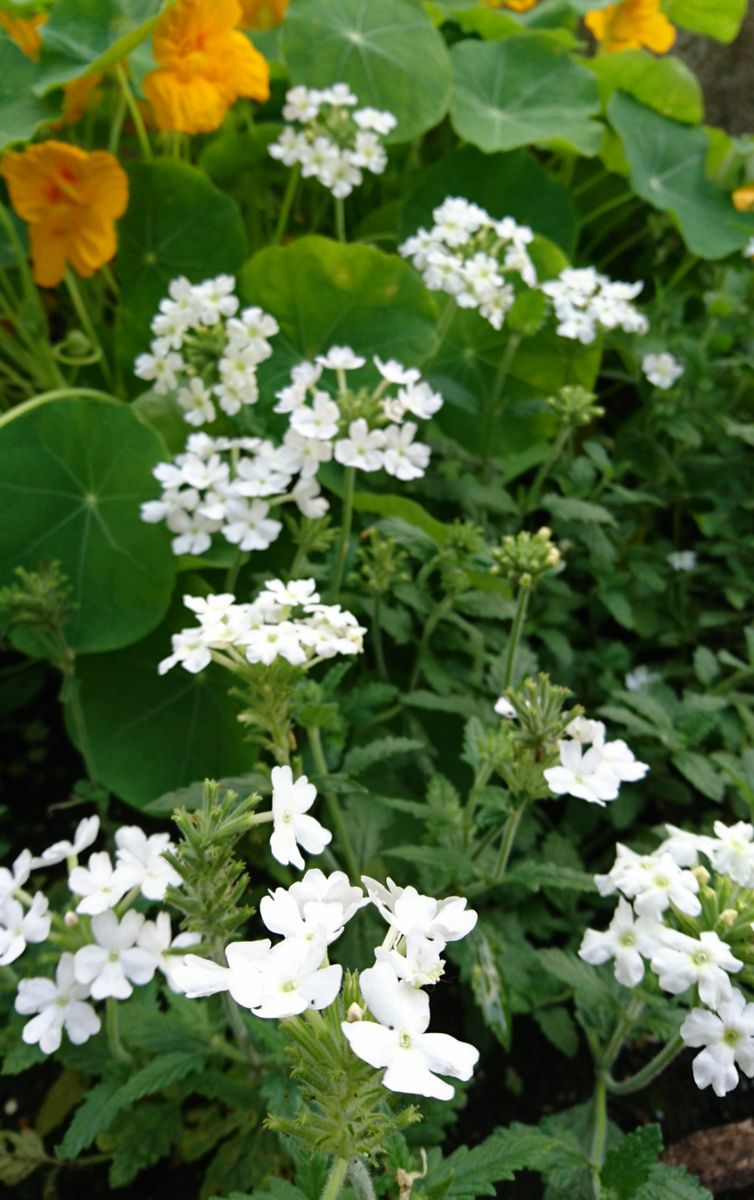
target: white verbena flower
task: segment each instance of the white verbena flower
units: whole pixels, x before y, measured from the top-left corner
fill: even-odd
[[[294,896],[286,889],[278,888],[273,892],[262,898],[259,909],[262,920],[269,931],[286,937],[308,942],[316,940],[328,945],[335,941],[343,932],[345,920],[341,903],[310,900],[300,906]]]
[[[651,960],[651,968],[659,977],[660,986],[672,994],[680,994],[693,985],[697,985],[700,1000],[716,1011],[722,1003],[731,1000],[732,991],[729,973],[738,973],[745,965],[733,955],[729,947],[712,931],[702,931],[698,939],[690,937],[676,930],[664,929],[662,936],[663,945],[656,950]]]
[[[673,569],[678,572],[690,572],[695,569],[697,562],[697,556],[695,551],[685,550],[687,551],[673,551],[666,556],[666,560]]]
[[[716,1014],[701,1008],[695,1008],[688,1015],[681,1026],[680,1033],[686,1045],[705,1048],[694,1059],[692,1065],[695,1082],[701,1090],[711,1084],[717,1096],[723,1097],[738,1084],[737,1064],[750,1079],[754,1074],[754,1004],[748,1003],[738,989],[732,987],[730,999],[721,1003]]]
[[[659,920],[661,915],[672,903],[681,911],[691,916],[697,916],[701,911],[701,904],[698,897],[699,882],[691,871],[680,868],[669,853],[658,853],[626,866],[618,883],[619,889],[628,897],[635,897],[634,906],[638,914],[653,920]]]
[[[180,952],[197,945],[201,942],[201,935],[197,932],[184,932],[173,938],[170,917],[167,912],[161,911],[154,921],[146,920],[142,926],[137,938],[137,945],[156,957],[158,969],[162,972],[171,991],[180,994],[183,990],[178,981],[176,970],[183,960]]]
[[[414,422],[406,422],[403,426],[390,425],[385,429],[384,456],[383,464],[386,472],[402,481],[407,481],[423,477],[430,460],[431,452],[429,446],[412,441],[418,429]]]
[[[751,887],[754,882],[754,845],[752,841],[754,834],[754,826],[745,822],[739,822],[729,827],[717,820],[714,824],[715,838],[705,839],[703,847],[717,873],[727,874],[737,883],[744,887]]]
[[[426,993],[400,981],[387,963],[378,962],[375,966],[361,973],[359,982],[362,993],[376,1021],[341,1022],[341,1028],[355,1054],[375,1068],[387,1068],[381,1082],[388,1090],[448,1100],[453,1098],[454,1088],[436,1076],[444,1075],[463,1080],[469,1080],[480,1055],[476,1048],[445,1034],[425,1033],[429,1022],[429,1001]]]
[[[132,983],[142,985],[150,982],[158,965],[158,956],[136,943],[146,920],[143,915],[130,908],[124,915],[120,923],[112,909],[92,917],[91,930],[96,944],[83,946],[75,955],[75,978],[80,983],[90,986],[92,998],[99,1000],[112,996],[117,999],[128,999],[133,993]]]
[[[30,866],[32,870],[44,867],[52,867],[68,859],[77,857],[84,850],[93,844],[98,835],[100,823],[99,817],[95,815],[84,819],[79,823],[74,834],[73,842],[64,840],[55,843],[42,852],[41,856],[32,859]]]
[[[367,359],[358,355],[349,346],[331,346],[326,355],[318,355],[315,360],[321,367],[333,370],[353,370],[358,369],[365,365]]]
[[[665,352],[657,354],[646,354],[642,360],[642,370],[649,381],[657,387],[664,390],[671,388],[678,378],[683,374],[685,369],[671,353]]]
[[[627,691],[632,692],[640,692],[646,690],[655,683],[659,682],[662,677],[657,673],[652,671],[647,667],[643,665],[639,665],[630,672],[625,675],[624,684]]]
[[[505,696],[501,696],[495,704],[494,711],[504,719],[515,719],[517,715],[516,709],[512,704]]]
[[[40,943],[46,940],[49,934],[51,925],[51,917],[48,913],[48,900],[40,891],[34,895],[31,905],[25,914],[22,904],[10,896],[6,897],[0,905],[0,966],[7,966],[21,956],[29,943]]]
[[[346,467],[356,467],[368,472],[378,471],[383,465],[384,461],[383,447],[386,443],[386,434],[381,430],[376,429],[370,431],[366,419],[358,418],[349,424],[349,437],[336,442],[334,451],[336,460]]]
[[[389,950],[382,946],[375,948],[375,957],[377,961],[387,963],[395,973],[396,977],[416,988],[436,984],[443,974],[445,962],[441,956],[446,944],[442,939],[429,939],[419,930],[415,930],[405,936],[405,942],[401,943],[402,952],[394,948]]]
[[[75,909],[79,913],[94,916],[114,907],[128,891],[140,883],[140,873],[132,864],[118,863],[114,869],[109,854],[105,851],[90,854],[87,867],[77,866],[70,872],[68,880],[69,889],[77,896],[83,897]]]
[[[560,753],[561,765],[545,769],[543,773],[550,789],[556,795],[568,794],[602,806],[608,801],[616,799],[619,793],[619,781],[604,760],[601,750],[594,746],[584,754],[581,742],[573,740],[560,742]]]
[[[13,863],[11,869],[0,867],[0,902],[7,896],[11,895],[25,884],[29,877],[33,861],[31,852],[26,848],[19,855]]]
[[[638,985],[644,974],[643,956],[649,959],[658,947],[658,925],[641,917],[635,921],[631,904],[622,896],[607,931],[602,933],[591,929],[586,930],[578,956],[591,965],[600,965],[610,960],[615,959],[615,978],[625,987],[632,988]]]
[[[163,901],[168,885],[178,886],[182,878],[164,857],[165,852],[174,850],[174,846],[168,833],[158,833],[148,837],[141,828],[134,826],[123,826],[115,832],[116,856],[117,860],[132,873],[139,885],[141,893],[145,898],[154,901]]]
[[[405,936],[418,929],[426,938],[442,940],[446,942],[455,941],[467,936],[476,925],[478,915],[474,910],[466,909],[467,898],[453,896],[439,900],[419,893],[412,885],[402,889],[388,877],[386,887],[368,876],[362,876],[362,881],[366,886],[369,897],[388,924]]]
[[[290,766],[277,766],[271,771],[272,793],[272,806],[274,829],[270,841],[270,848],[273,855],[283,865],[291,864],[302,870],[306,864],[298,848],[300,844],[309,854],[320,854],[332,839],[332,834],[313,817],[306,815],[316,799],[317,791],[304,775],[294,782]]]
[[[39,1014],[24,1026],[21,1037],[27,1045],[38,1044],[43,1053],[52,1054],[60,1048],[63,1028],[73,1044],[80,1045],[99,1032],[102,1023],[91,1005],[84,1002],[90,993],[89,986],[76,981],[73,954],[67,952],[62,954],[57,967],[55,982],[45,978],[30,978],[19,981],[15,1008],[22,1015]]]
[[[338,965],[321,966],[325,955],[325,942],[316,938],[310,942],[288,939],[276,945],[262,961],[252,965],[245,980],[233,979],[234,972],[233,945],[229,946],[227,954],[233,984],[230,991],[239,1004],[249,1008],[259,1017],[270,1019],[280,1019],[300,1014],[309,1009],[319,1010],[328,1007],[339,993],[342,977],[342,967]]]

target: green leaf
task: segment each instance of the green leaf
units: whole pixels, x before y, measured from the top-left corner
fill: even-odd
[[[695,75],[680,59],[670,55],[658,57],[643,49],[633,49],[610,54],[599,55],[581,61],[597,76],[602,105],[605,110],[615,90],[620,90],[665,116],[690,124],[699,124],[704,118],[702,89]]]
[[[611,1000],[611,992],[605,979],[594,967],[585,963],[576,956],[566,951],[555,948],[550,948],[537,951],[537,956],[544,967],[576,992],[581,993],[591,1000]]]
[[[65,628],[66,641],[78,652],[101,652],[129,645],[153,629],[167,612],[176,572],[167,529],[142,522],[138,505],[160,493],[150,469],[167,454],[159,436],[140,422],[126,405],[86,397],[45,401],[30,401],[9,411],[0,422],[0,582],[9,583],[17,566],[36,571],[41,563],[58,560],[73,589],[76,607]]]
[[[434,347],[437,310],[434,301],[408,263],[370,247],[359,245],[343,245],[322,237],[304,237],[285,247],[270,247],[255,255],[243,268],[239,280],[241,296],[246,304],[258,304],[280,322],[280,332],[274,339],[275,355],[259,369],[260,384],[273,390],[287,380],[291,366],[305,358],[312,358],[334,344],[348,344],[367,358],[369,365],[351,376],[359,383],[362,377],[377,381],[376,369],[370,363],[372,354],[396,358],[408,365],[419,365]]]
[[[712,1200],[712,1195],[699,1181],[696,1177],[688,1173],[684,1166],[669,1167],[661,1163],[656,1163],[650,1173],[650,1178],[640,1189],[634,1200]]]
[[[425,743],[413,738],[387,736],[374,741],[366,745],[354,747],[347,753],[342,765],[343,772],[348,775],[358,776],[374,764],[388,760],[397,756],[412,753],[426,748]]]
[[[184,808],[190,812],[202,807],[204,790],[204,779],[164,794],[144,807],[143,811],[155,816],[170,816],[176,808]],[[250,772],[243,775],[224,777],[216,781],[221,789],[235,791],[240,798],[246,798],[253,792],[269,794],[271,790],[269,779],[259,772]]]
[[[124,59],[152,32],[162,7],[161,0],[58,0],[51,8],[49,17],[40,31],[42,42],[39,77],[34,89],[39,96],[54,87],[97,70],[102,70]]]
[[[355,511],[373,513],[382,517],[398,517],[409,525],[422,530],[438,545],[444,545],[449,528],[431,516],[424,507],[417,502],[399,494],[383,494],[359,492],[353,496],[353,506]]]
[[[43,124],[58,120],[61,115],[60,97],[38,97],[33,90],[40,76],[39,65],[27,57],[10,39],[4,35],[0,39],[0,150],[4,150],[12,145],[30,140]],[[8,266],[15,263],[14,255]]]
[[[330,87],[334,80],[348,82],[361,104],[391,111],[399,121],[389,140],[402,142],[420,136],[439,123],[447,112],[451,91],[451,70],[446,46],[418,0],[382,0],[378,3],[366,3],[362,0],[299,0],[289,9],[282,33],[283,50],[292,82],[318,88]]]
[[[505,881],[525,884],[536,892],[542,887],[591,892],[596,891],[592,875],[555,863],[541,863],[524,861],[516,864],[506,875]]]
[[[479,715],[480,703],[474,697],[467,695],[459,695],[441,696],[427,690],[418,690],[401,696],[401,701],[405,706],[418,708],[431,711],[437,711],[457,714],[464,717]]]
[[[83,1102],[75,1112],[61,1144],[56,1149],[57,1157],[64,1160],[75,1159],[82,1151],[90,1146],[102,1129],[106,1128],[112,1118],[110,1114],[110,1105],[113,1097],[122,1085],[121,1077],[114,1077],[100,1082],[89,1090]]]
[[[595,504],[576,498],[563,497],[555,493],[549,493],[542,498],[542,505],[546,508],[556,517],[563,520],[575,520],[590,523],[596,523],[616,525],[615,516],[603,506]]]
[[[704,646],[700,646],[695,650],[694,657],[694,669],[697,676],[701,683],[709,686],[720,676],[720,667],[716,655],[710,650]]]
[[[687,126],[663,116],[621,92],[616,92],[608,106],[609,119],[623,141],[623,149],[631,169],[631,184],[637,193],[655,207],[673,214],[689,250],[705,258],[720,259],[743,247],[754,232],[754,215],[735,211],[728,192],[706,176],[706,159],[709,143],[705,130]]]
[[[569,192],[548,173],[533,154],[523,149],[514,150],[507,153],[484,154],[475,146],[467,145],[446,155],[426,173],[421,184],[406,201],[401,212],[399,236],[402,241],[421,227],[431,228],[432,210],[456,191],[459,179],[463,179],[463,194],[469,200],[482,206],[497,220],[511,215],[518,223],[530,226],[534,232],[552,240],[570,257],[574,252],[578,233],[578,213]]]
[[[119,223],[119,253],[117,265],[121,291],[116,330],[118,356],[126,379],[132,380],[134,390],[143,391],[143,386],[132,375],[134,357],[147,349],[151,340],[150,323],[171,280],[183,274],[194,284],[221,273],[237,274],[248,252],[245,230],[236,202],[213,186],[204,173],[185,163],[166,158],[149,162],[132,163],[128,167],[130,193],[129,208]]]
[[[537,1024],[549,1041],[569,1059],[575,1058],[578,1052],[580,1043],[578,1029],[569,1011],[565,1007],[557,1006],[534,1011],[532,1015]]]
[[[599,151],[603,135],[602,126],[590,118],[599,111],[599,94],[594,76],[545,36],[539,34],[508,38],[497,42],[460,41],[451,50],[454,85],[450,119],[458,135],[489,153],[532,144],[564,146],[591,157]]]
[[[161,678],[156,671],[159,661],[170,653],[170,634],[181,626],[175,613],[144,640],[124,651],[81,657],[78,662],[82,704],[99,780],[124,800],[141,810],[164,794],[200,779],[242,775],[254,766],[257,751],[247,742],[237,718],[238,706],[228,695],[230,683],[226,670],[213,664],[195,676],[178,666]],[[188,614],[181,623],[189,625]]]
[[[445,847],[440,848],[422,845],[414,845],[383,850],[384,856],[396,858],[409,862],[439,869],[446,873],[459,874],[466,877],[473,875],[473,863],[469,856]]]
[[[747,11],[748,0],[716,0],[712,3],[708,0],[664,0],[663,9],[673,23],[697,33],[705,34],[725,43],[732,42],[736,37]]]
[[[482,929],[477,928],[471,935],[473,958],[471,965],[470,981],[475,1000],[481,1011],[486,1023],[506,1050],[510,1050],[511,1034],[511,1024],[504,981],[499,966],[499,957]]]
[[[411,1194],[417,1198],[444,1195],[457,1200],[472,1200],[480,1196],[495,1195],[495,1183],[513,1179],[517,1170],[536,1168],[543,1157],[559,1146],[558,1139],[549,1136],[536,1128],[515,1124],[509,1128],[497,1131],[473,1149],[461,1146],[445,1160],[438,1149],[433,1149],[428,1156],[429,1168],[426,1179],[416,1181]],[[447,1181],[450,1174],[447,1190],[438,1190],[439,1181]]]
[[[622,1142],[608,1153],[600,1177],[602,1185],[613,1192],[617,1200],[633,1200],[640,1187],[649,1180],[651,1170],[663,1148],[662,1134],[658,1125],[646,1125],[625,1137]]]
[[[722,800],[725,792],[725,782],[708,759],[701,754],[691,751],[683,750],[673,755],[672,762],[679,771],[696,789],[709,798],[718,802]]]
[[[571,32],[563,27],[528,30],[513,14],[489,8],[477,7],[471,9],[454,13],[455,22],[465,31],[472,34],[477,33],[483,40],[497,40],[530,32],[545,36],[556,44],[570,49],[579,45]]]
[[[137,1107],[133,1112],[120,1117],[117,1127],[115,1152],[108,1176],[108,1182],[112,1188],[124,1187],[133,1181],[141,1171],[151,1166],[170,1153],[174,1145],[179,1144],[184,1133],[180,1101],[155,1102],[151,1101]]]
[[[625,628],[631,630],[635,629],[635,618],[633,608],[629,599],[625,592],[620,590],[602,589],[599,594],[600,599],[616,621]]]

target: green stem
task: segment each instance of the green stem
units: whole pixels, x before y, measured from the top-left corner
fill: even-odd
[[[342,811],[336,794],[332,792],[325,792],[325,798],[339,837],[343,854],[348,868],[348,872],[352,883],[358,885],[360,878],[360,873],[358,865],[345,824]],[[309,726],[307,732],[314,759],[319,773],[324,777],[329,774],[322,746],[319,727],[315,726]]]
[[[521,818],[529,802],[525,800],[510,816],[507,821],[504,830],[494,876],[494,886],[502,882],[504,878]]]
[[[634,195],[630,190],[616,197],[614,197],[598,206],[581,218],[581,226],[582,228],[594,220],[620,206],[634,199]]]
[[[108,150],[111,155],[117,156],[119,148],[123,124],[128,106],[126,96],[122,89],[119,91],[118,102],[111,127],[108,145]]]
[[[235,594],[235,588],[240,570],[244,564],[244,552],[237,548],[233,561],[227,572],[224,587],[224,592]]]
[[[489,457],[489,445],[496,420],[499,415],[498,408],[512,364],[521,342],[523,336],[519,333],[512,333],[509,338],[497,369],[490,399],[485,415],[483,443],[483,456],[486,461]]]
[[[597,1064],[599,1069],[604,1072],[609,1070],[619,1053],[626,1035],[637,1021],[643,1011],[644,1003],[637,998],[633,998],[627,1009],[622,1013],[610,1038],[603,1051],[598,1057]]]
[[[118,1024],[118,1001],[111,996],[106,998],[106,1025],[108,1041],[111,1051],[116,1059],[125,1063],[132,1063],[132,1057],[124,1047],[120,1039]]]
[[[380,601],[380,596],[377,592],[374,596],[373,607],[373,618],[372,637],[375,654],[375,658],[378,671],[380,677],[384,682],[388,682],[389,678],[385,660],[381,626]]]
[[[475,778],[465,813],[464,828],[464,848],[467,849],[469,843],[472,824],[477,801],[476,793],[478,789],[485,786],[492,774],[493,768],[492,764],[488,763],[478,772]]]
[[[438,349],[442,344],[449,329],[458,308],[457,303],[454,296],[449,296],[439,320],[436,330],[436,335],[438,343]]]
[[[133,120],[144,158],[149,161],[153,158],[152,150],[142,116],[132,91],[122,64],[118,63],[114,69],[117,80],[129,111]]]
[[[344,245],[347,241],[345,217],[345,206],[343,198],[335,197],[335,219],[337,240]]]
[[[590,1166],[595,1200],[599,1200],[602,1194],[601,1181],[601,1171],[604,1164],[607,1126],[606,1088],[603,1080],[598,1080],[595,1088],[593,1102],[594,1106],[593,1123],[593,1132],[590,1156]]]
[[[109,363],[102,347],[87,309],[73,271],[68,267],[66,271],[65,281],[76,312],[84,330],[91,343],[99,353],[99,364],[108,387],[113,388],[114,382]]]
[[[525,513],[531,513],[537,506],[542,486],[559,457],[567,442],[571,432],[570,426],[566,425],[560,431],[554,443],[548,456],[541,465],[533,482],[526,501]]]
[[[67,700],[68,705],[74,725],[79,743],[79,748],[86,768],[87,774],[92,782],[98,782],[93,753],[78,689],[81,681],[75,680],[70,695]]]
[[[345,562],[348,553],[353,514],[353,503],[356,468],[352,467],[345,467],[345,488],[343,500],[342,520],[340,534],[335,556],[333,577],[330,592],[330,603],[337,603],[341,586]]]
[[[524,625],[531,589],[531,583],[520,582],[516,612],[511,630],[504,674],[503,691],[510,686],[514,671],[516,657]]]
[[[423,659],[428,647],[431,636],[439,622],[451,610],[454,600],[451,594],[445,596],[443,600],[438,603],[425,624],[418,650],[416,660],[407,691],[411,692],[415,689],[420,677]]]
[[[289,217],[301,171],[301,165],[296,163],[289,175],[277,224],[270,245],[277,245],[281,243],[286,231]]]
[[[645,1067],[630,1078],[622,1082],[616,1082],[607,1069],[603,1074],[604,1085],[611,1094],[618,1095],[628,1095],[646,1086],[663,1071],[684,1047],[684,1041],[678,1033]]]
[[[103,263],[100,268],[101,274],[112,294],[116,297],[119,296],[120,288],[108,263]]]
[[[28,303],[28,310],[34,313],[40,332],[46,330],[47,322],[26,253],[20,242],[17,232],[10,215],[4,205],[0,202],[0,223],[7,236],[15,255],[21,279],[23,294]],[[64,384],[65,380],[54,358],[47,335],[38,339],[24,334],[24,328],[19,326],[18,332],[37,357],[37,367],[44,366],[44,374],[39,369],[37,373],[43,384],[49,382]]]
[[[346,1177],[348,1166],[348,1159],[340,1157],[334,1157],[331,1170],[324,1188],[321,1195],[320,1200],[336,1200],[340,1192]]]
[[[255,1048],[252,1043],[238,1006],[236,1002],[229,992],[223,992],[223,1002],[230,1027],[237,1045],[244,1057],[253,1067],[258,1068],[260,1063],[259,1057]]]
[[[52,400],[69,397],[87,397],[99,399],[111,400],[118,399],[111,394],[100,390],[88,388],[62,387],[57,389],[51,390],[37,395],[34,399],[35,404]]]

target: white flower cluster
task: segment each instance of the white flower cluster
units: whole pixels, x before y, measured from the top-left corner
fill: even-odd
[[[99,833],[99,817],[81,820],[72,841],[57,842],[35,859],[27,849],[15,861],[12,871],[0,867],[0,915],[6,927],[0,934],[1,965],[17,960],[29,944],[47,940],[54,919],[61,928],[54,936],[57,941],[65,940],[67,930],[75,930],[76,953],[64,950],[57,964],[55,981],[39,977],[20,979],[15,1006],[18,1013],[34,1016],[21,1032],[25,1044],[38,1044],[47,1055],[59,1048],[64,1028],[73,1044],[81,1044],[100,1030],[101,1020],[88,1000],[128,999],[134,986],[149,983],[157,969],[162,970],[172,990],[177,990],[172,973],[179,960],[174,954],[200,941],[198,935],[184,933],[173,939],[169,915],[161,911],[154,922],[128,907],[120,919],[114,908],[126,897],[124,907],[139,894],[151,901],[163,900],[168,885],[180,883],[180,877],[163,855],[172,848],[168,834],[147,835],[138,826],[122,826],[115,834],[116,864],[106,851],[91,853],[86,867],[78,865],[78,855],[94,843]],[[62,918],[48,913],[48,900],[38,891],[32,899],[23,888],[32,870],[52,868],[65,861],[68,869],[68,886],[77,903]],[[87,927],[91,930],[91,939],[82,946]],[[90,919],[89,925],[79,919],[78,913]]]
[[[692,1008],[679,1030],[686,1045],[703,1048],[693,1061],[694,1078],[700,1089],[711,1085],[718,1096],[723,1096],[738,1084],[737,1065],[750,1077],[754,1076],[754,1003],[748,1003],[741,991],[732,986],[730,976],[740,973],[746,964],[734,954],[736,943],[748,946],[752,927],[750,918],[739,918],[738,908],[727,908],[716,917],[714,930],[702,926],[710,923],[699,896],[700,884],[705,887],[712,877],[698,859],[703,854],[722,881],[718,891],[732,903],[750,904],[752,897],[740,891],[754,887],[754,826],[741,822],[729,827],[718,821],[714,825],[714,837],[697,835],[667,824],[668,838],[650,855],[641,855],[618,843],[616,863],[607,875],[594,877],[601,896],[622,893],[617,910],[606,933],[587,930],[579,953],[581,958],[595,966],[614,959],[616,979],[627,988],[636,987],[643,980],[646,959],[664,991],[677,996],[694,987],[701,1006]],[[677,927],[680,923],[687,929],[700,917],[695,937]]]
[[[560,765],[543,770],[551,791],[556,795],[568,794],[602,806],[618,797],[621,783],[641,780],[649,769],[648,765],[637,761],[633,753],[623,740],[605,742],[606,730],[604,723],[578,716],[565,728],[570,740],[563,739],[560,743]],[[590,747],[585,753],[584,746]]]
[[[237,316],[240,301],[234,293],[235,281],[232,276],[222,275],[194,286],[182,276],[169,283],[169,296],[160,302],[158,314],[152,319],[151,328],[155,336],[149,352],[137,357],[134,368],[137,377],[151,383],[155,392],[162,395],[174,392],[188,423],[197,426],[214,421],[217,415],[215,403],[229,416],[237,414],[243,406],[256,404],[259,394],[255,370],[272,352],[268,339],[280,331],[277,321],[257,307],[246,308]],[[208,356],[216,363],[216,376],[209,382],[204,378],[202,369]]]
[[[387,164],[387,157],[381,138],[389,134],[398,122],[392,113],[368,107],[357,109],[358,99],[344,82],[323,90],[309,89],[303,86],[296,86],[287,92],[283,115],[287,122],[278,139],[267,148],[271,156],[289,167],[300,164],[303,178],[314,177],[337,198],[343,199],[363,182],[363,171],[367,170],[374,174],[382,174]]]
[[[227,968],[191,954],[177,970],[179,982],[190,999],[228,990],[237,1003],[263,1018],[284,1018],[327,1007],[335,1001],[341,986],[342,967],[328,964],[327,947],[341,935],[346,923],[371,899],[391,926],[383,945],[375,950],[376,964],[360,974],[359,984],[368,1012],[353,1004],[341,1027],[354,1053],[375,1068],[386,1068],[382,1083],[390,1091],[451,1100],[455,1090],[437,1075],[469,1080],[480,1054],[472,1046],[447,1035],[426,1032],[429,1021],[429,998],[422,988],[437,981],[444,971],[442,953],[447,943],[467,935],[476,924],[476,913],[466,910],[466,900],[455,896],[441,901],[418,893],[413,887],[398,888],[389,879],[386,887],[365,876],[368,898],[339,871],[328,876],[314,868],[288,889],[278,888],[260,902],[260,914],[267,929],[285,939],[273,946],[269,939],[231,944],[226,951]],[[285,780],[285,795],[291,797],[291,780]]]
[[[407,415],[426,421],[440,409],[444,399],[422,380],[419,371],[391,360],[372,359],[382,379],[366,407],[370,415],[350,419],[343,414],[350,404],[345,373],[362,368],[367,361],[347,346],[335,346],[313,363],[304,361],[293,368],[290,383],[276,393],[275,413],[289,414],[289,426],[279,447],[268,439],[249,437],[211,437],[203,432],[188,436],[185,452],[170,463],[159,463],[152,471],[164,489],[161,498],[141,504],[142,519],[153,524],[164,520],[175,536],[171,544],[175,555],[200,555],[208,550],[217,532],[242,551],[264,550],[279,537],[283,523],[269,516],[271,506],[293,501],[306,518],[319,519],[330,506],[322,495],[317,473],[322,463],[335,461],[370,473],[382,469],[402,482],[422,477],[430,460],[430,447],[414,440],[418,427],[415,420],[406,420]],[[325,370],[335,375],[336,398],[318,386]]]
[[[501,329],[507,313],[514,303],[516,294],[511,278],[518,276],[529,288],[537,287],[537,275],[527,249],[534,236],[530,228],[518,225],[511,216],[496,221],[482,208],[462,198],[448,197],[433,213],[434,224],[430,232],[422,228],[399,247],[400,255],[411,258],[429,290],[443,291],[452,296],[460,307],[477,309],[497,330]]]
[[[629,283],[612,281],[607,277],[598,273],[593,267],[581,268],[568,268],[562,270],[557,280],[542,283],[542,290],[553,302],[556,317],[559,323],[556,331],[560,336],[587,344],[593,343],[601,329],[611,330],[619,327],[628,333],[643,335],[650,329],[648,319],[630,303],[643,290],[643,282]]]
[[[684,551],[673,551],[666,556],[666,560],[673,570],[680,573],[687,573],[695,570],[697,563],[697,556],[695,551],[686,550]]]
[[[647,379],[659,389],[666,390],[672,387],[685,370],[684,366],[669,352],[663,352],[658,354],[646,354],[642,360],[642,370]]]
[[[294,666],[311,665],[339,654],[352,655],[362,652],[365,630],[350,612],[342,610],[340,605],[321,604],[313,579],[285,582],[270,580],[253,603],[237,604],[234,594],[228,593],[203,598],[185,595],[183,603],[198,616],[199,624],[172,635],[172,654],[160,662],[158,670],[161,675],[179,663],[190,673],[197,673],[207,668],[215,653],[221,662],[229,658],[239,664],[247,663],[269,665],[280,656]],[[293,609],[302,609],[304,616],[292,617]]]

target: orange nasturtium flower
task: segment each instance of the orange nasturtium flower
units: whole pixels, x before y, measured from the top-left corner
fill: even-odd
[[[96,90],[102,82],[104,74],[100,71],[96,71],[72,81],[65,85],[64,94],[63,114],[66,121],[71,124],[76,124],[91,105],[98,102],[103,96]]]
[[[290,0],[239,0],[242,12],[241,26],[246,29],[263,30],[274,28],[283,22]],[[532,4],[537,0],[531,0]]]
[[[613,52],[644,47],[657,53],[666,53],[674,44],[676,37],[676,29],[660,9],[660,0],[622,0],[622,2],[600,10],[589,11],[585,17],[585,23],[599,43],[601,51]]]
[[[6,181],[11,202],[16,213],[28,223],[34,276],[39,286],[52,287],[63,281],[68,262],[80,276],[88,277],[116,255],[115,220],[124,214],[128,201],[128,178],[115,157],[104,151],[86,152],[76,146],[55,141],[47,141],[5,155],[0,166],[0,173]]]
[[[754,211],[754,184],[748,184],[734,190],[731,197],[734,206],[738,211],[745,212],[749,212]]]
[[[527,11],[534,7],[538,0],[479,0],[483,6],[498,8],[503,6],[519,12]]]
[[[156,125],[161,130],[175,130],[191,134],[211,131],[219,127],[227,111],[239,96],[260,100],[269,98],[269,70],[265,59],[237,27],[243,18],[239,0],[179,0],[161,16],[153,34],[152,53],[160,68],[146,75],[143,88],[152,108]]]
[[[14,42],[19,46],[26,56],[34,60],[39,58],[41,46],[41,39],[37,28],[47,20],[47,14],[38,14],[27,19],[15,16],[5,11],[0,11],[0,23]]]

